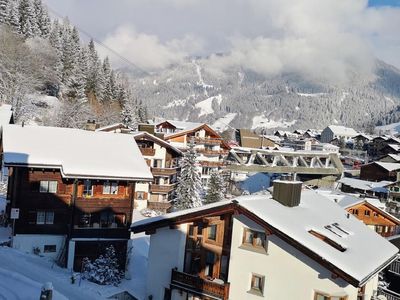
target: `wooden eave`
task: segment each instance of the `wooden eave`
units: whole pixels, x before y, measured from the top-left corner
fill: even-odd
[[[325,268],[355,287],[361,287],[373,276],[379,272],[397,258],[397,253],[362,280],[358,280],[325,259],[317,253],[311,250],[297,241],[295,238],[289,236],[278,229],[272,226],[255,214],[244,208],[234,201],[233,202],[219,207],[214,207],[204,210],[198,211],[184,215],[169,219],[161,219],[153,223],[135,226],[133,226],[129,229],[135,233],[144,232],[148,234],[154,234],[158,228],[166,227],[173,228],[180,224],[192,222],[201,221],[206,217],[217,216],[223,214],[229,214],[236,215],[241,213],[264,228],[269,234],[274,234],[281,239],[293,247],[318,263]]]
[[[373,211],[382,215],[394,223],[398,226],[400,225],[400,220],[391,215],[377,207],[365,200],[363,202],[359,202],[345,208],[347,210],[352,209],[360,205],[364,205],[371,209]]]
[[[153,142],[163,146],[164,147],[170,149],[179,155],[183,155],[182,151],[168,143],[168,142],[158,138],[151,134],[147,132],[142,132],[140,133],[134,136],[134,137],[136,141],[140,140],[140,138],[144,138],[153,141]]]

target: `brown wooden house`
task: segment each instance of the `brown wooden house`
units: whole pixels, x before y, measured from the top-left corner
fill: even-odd
[[[13,235],[13,247],[28,252],[38,253],[52,258],[79,272],[81,268],[81,262],[84,257],[95,258],[104,252],[105,248],[111,244],[118,250],[121,269],[125,266],[127,242],[129,236],[128,227],[132,220],[134,187],[136,181],[151,181],[152,176],[137,146],[131,136],[74,129],[10,125],[3,128],[3,163],[9,170],[8,195],[8,211],[14,208],[20,208],[20,217],[16,220]]]
[[[397,175],[400,170],[400,163],[373,162],[368,164],[361,166],[360,175],[360,179],[364,180],[373,181],[397,181]]]

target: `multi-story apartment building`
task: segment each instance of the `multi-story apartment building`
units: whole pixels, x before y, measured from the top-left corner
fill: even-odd
[[[267,195],[243,196],[230,201],[223,201],[197,208],[176,212],[163,216],[135,222],[131,228],[133,232],[145,232],[151,236],[148,263],[147,292],[146,296],[150,299],[222,299],[239,300],[264,299],[285,300],[290,299],[313,300],[347,300],[370,299],[376,293],[379,272],[397,258],[398,249],[330,200],[310,190],[301,191],[301,183],[280,181],[275,183],[273,197]]]
[[[201,175],[203,186],[206,187],[211,173],[219,170],[225,166],[224,158],[226,157],[230,149],[229,146],[216,131],[206,124],[172,121],[168,120],[163,122],[156,124],[156,133],[163,133],[163,138],[172,145],[183,151],[187,149],[188,145],[192,140],[195,144],[195,148],[199,154],[198,159],[199,165],[198,169]]]
[[[130,236],[128,228],[132,221],[133,205],[136,182],[152,181],[152,175],[139,150],[132,136],[127,135],[62,128],[8,125],[3,128],[2,148],[3,152],[3,165],[9,169],[7,204],[8,213],[13,208],[19,208],[19,217],[15,222],[15,228],[13,232],[13,247],[30,253],[34,252],[54,259],[77,271],[81,270],[83,257],[96,258],[111,244],[115,247],[119,256],[120,268],[125,266],[127,243]]]
[[[182,155],[181,151],[167,142],[147,132],[137,132],[133,134],[137,144],[148,166],[149,166],[154,179],[152,183],[144,182],[137,182],[135,192],[135,202],[137,209],[147,208],[166,212],[171,206],[171,200],[173,200],[179,167],[179,160]]]

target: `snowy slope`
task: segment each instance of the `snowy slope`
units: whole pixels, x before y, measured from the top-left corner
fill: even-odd
[[[251,129],[264,128],[268,129],[281,128],[287,128],[292,126],[296,124],[297,120],[289,121],[283,120],[281,119],[277,121],[275,121],[266,117],[264,112],[262,115],[257,115],[253,117]]]
[[[216,103],[217,103],[218,106],[221,105],[222,100],[222,96],[220,93],[219,95],[212,97],[207,98],[207,99],[200,102],[195,105],[195,107],[200,109],[199,117],[210,114],[214,113],[213,104]]]
[[[220,118],[213,123],[211,127],[220,132],[224,131],[231,127],[230,124],[235,118],[237,115],[237,113],[230,113]]]

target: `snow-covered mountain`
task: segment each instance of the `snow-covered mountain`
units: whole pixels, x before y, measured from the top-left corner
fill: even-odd
[[[146,104],[150,114],[155,116],[185,120],[207,122],[223,130],[229,127],[265,128],[271,130],[279,128],[321,128],[330,124],[342,124],[359,128],[369,126],[387,117],[388,113],[395,110],[400,103],[400,70],[381,61],[376,61],[374,75],[366,77],[355,72],[345,84],[328,82],[321,80],[310,80],[299,74],[283,74],[269,78],[241,68],[232,68],[228,71],[217,71],[209,66],[206,59],[197,58],[174,66],[159,72],[150,74],[137,73],[128,73],[134,94]]]

